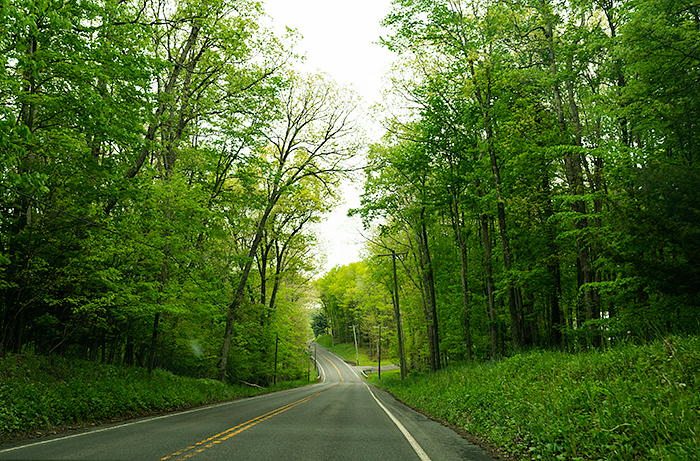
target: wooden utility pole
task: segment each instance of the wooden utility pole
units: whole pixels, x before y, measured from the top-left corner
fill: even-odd
[[[360,365],[359,360],[359,351],[357,337],[355,325],[353,323],[353,335],[355,344],[356,354],[356,365],[358,366]]]
[[[378,360],[378,378],[380,381],[381,377],[381,322],[379,325],[379,335]]]
[[[311,355],[311,351],[310,347],[311,346],[307,347],[307,381],[310,381],[310,371]]]

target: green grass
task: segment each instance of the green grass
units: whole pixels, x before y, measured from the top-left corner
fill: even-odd
[[[477,363],[455,366],[434,374],[414,375],[401,382],[397,373],[384,373],[380,383],[374,375],[371,382],[388,390],[405,402],[439,418],[454,424],[523,459],[562,460],[700,460],[700,338],[675,338],[644,346],[625,345],[611,350],[573,354],[553,352],[531,352],[496,362]]]
[[[332,340],[330,335],[323,335],[316,338],[317,343],[349,362],[355,363],[357,358],[356,351],[354,343],[343,343],[332,345]],[[365,347],[359,347],[359,361],[361,366],[378,366],[377,356],[370,357],[369,350]],[[393,358],[382,356],[382,366],[393,363]]]
[[[284,382],[263,390],[244,386],[230,386],[214,380],[179,377],[163,370],[155,370],[150,376],[144,368],[114,366],[81,361],[70,361],[57,357],[11,355],[0,359],[0,443],[38,432],[53,432],[62,428],[131,417],[238,398],[305,384],[307,380],[295,382]]]

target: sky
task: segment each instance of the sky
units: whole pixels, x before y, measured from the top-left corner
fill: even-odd
[[[381,36],[388,33],[380,27],[380,21],[391,11],[391,0],[358,0],[348,1],[310,0],[263,0],[265,12],[273,18],[273,25],[281,36],[287,26],[297,30],[303,38],[296,49],[297,53],[304,54],[307,58],[300,70],[312,72],[318,70],[329,74],[337,83],[352,87],[363,99],[363,111],[367,112],[372,103],[379,102],[384,78],[390,68],[394,56],[391,52],[377,44]],[[326,271],[337,265],[345,265],[361,259],[360,254],[363,245],[360,233],[362,228],[359,218],[347,218],[347,210],[360,205],[359,198],[361,184],[346,184],[343,190],[345,203],[327,216],[320,228],[320,239],[325,249],[327,261],[324,267]],[[377,136],[376,125],[366,127],[372,136]]]

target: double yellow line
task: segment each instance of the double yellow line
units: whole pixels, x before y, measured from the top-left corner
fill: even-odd
[[[344,383],[344,379],[340,371],[336,365],[325,355],[323,353],[319,352],[319,354],[327,360],[335,369],[339,375],[340,380],[342,385]]]
[[[286,405],[231,428],[197,443],[160,459],[163,461],[178,457],[182,460],[189,458],[227,440],[232,437],[264,421],[288,410],[307,401],[320,394],[325,391],[320,391],[311,395]]]

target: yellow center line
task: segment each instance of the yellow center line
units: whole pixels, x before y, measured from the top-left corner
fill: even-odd
[[[325,390],[316,393],[276,409],[238,425],[229,429],[199,442],[191,446],[161,458],[161,461],[165,461],[184,454],[180,459],[186,459],[195,455],[238,434],[255,425],[305,402],[325,391]]]
[[[344,383],[344,380],[338,368],[327,356],[320,352],[319,352],[321,356],[322,356],[335,368],[338,373],[341,380],[341,384]]]

